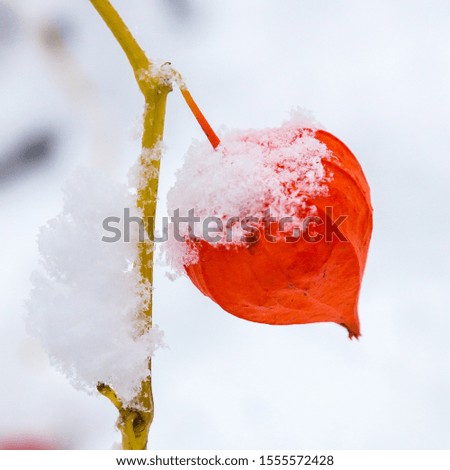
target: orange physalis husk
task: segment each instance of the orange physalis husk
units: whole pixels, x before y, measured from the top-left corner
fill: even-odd
[[[329,184],[329,193],[317,197],[312,201],[317,209],[317,215],[331,224],[342,216],[347,216],[338,228],[346,240],[326,233],[325,224],[314,226],[314,235],[323,235],[322,241],[314,242],[306,241],[302,238],[293,244],[282,240],[271,242],[260,236],[258,242],[235,246],[211,244],[201,239],[189,240],[198,252],[198,261],[185,266],[186,273],[198,289],[228,312],[240,318],[256,322],[276,325],[303,324],[317,322],[335,322],[347,328],[350,338],[361,336],[358,315],[358,299],[372,231],[372,211],[369,187],[360,165],[348,147],[333,135],[323,130],[316,130],[315,138],[324,144],[332,154],[332,158],[322,160],[325,171],[333,176]],[[277,235],[277,227],[273,226],[270,233]],[[299,133],[310,132],[310,129],[299,129]],[[327,208],[332,208],[332,221]]]

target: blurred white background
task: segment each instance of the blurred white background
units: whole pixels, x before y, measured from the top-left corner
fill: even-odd
[[[244,322],[222,311],[185,279],[169,282],[161,265],[156,270],[155,321],[165,332],[169,348],[158,352],[153,364],[156,414],[150,437],[151,449],[267,449],[271,448],[392,449],[450,449],[450,261],[448,200],[450,195],[450,3],[446,0],[313,1],[295,0],[117,0],[113,2],[152,59],[170,60],[183,74],[197,102],[214,127],[244,128],[280,125],[294,106],[309,108],[323,125],[347,144],[359,158],[372,189],[375,227],[360,303],[361,341],[349,341],[345,330],[333,324],[275,327]],[[76,165],[98,165],[121,180],[140,152],[135,134],[143,104],[126,59],[88,0],[61,2],[57,0],[0,0],[0,252],[1,326],[0,440],[16,436],[37,436],[62,448],[109,448],[120,439],[114,427],[116,411],[106,399],[75,391],[52,366],[37,342],[25,335],[24,305],[30,289],[29,276],[38,263],[37,229],[62,208],[60,187]],[[160,215],[164,215],[165,196],[193,138],[204,137],[176,89],[169,97],[160,198]]]

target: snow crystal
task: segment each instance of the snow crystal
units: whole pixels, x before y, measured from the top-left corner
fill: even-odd
[[[131,217],[139,215],[134,198],[125,185],[119,185],[103,175],[92,170],[82,169],[77,172],[64,188],[65,198],[63,212],[41,229],[38,240],[41,257],[41,268],[32,275],[33,288],[27,305],[28,309],[27,322],[30,333],[39,338],[49,354],[52,362],[69,377],[75,386],[92,392],[99,382],[110,385],[125,403],[129,403],[136,395],[141,382],[148,376],[148,360],[162,340],[161,333],[156,326],[149,330],[145,328],[145,319],[138,316],[148,304],[152,287],[142,282],[139,274],[137,224],[130,224],[130,242],[125,242],[124,237],[113,243],[101,240],[112,235],[103,228],[104,219],[111,216],[120,218],[121,223],[115,224],[124,234],[124,208],[129,208]]]
[[[310,110],[298,106],[290,111],[290,119],[284,122],[283,124],[289,126],[295,126],[299,128],[318,129],[325,129],[325,127],[318,121]]]
[[[205,239],[204,222],[207,217],[215,217],[221,220],[224,228],[215,243],[243,243],[244,232],[240,223],[231,224],[233,230],[226,230],[227,221],[236,216],[240,221],[249,216],[263,220],[269,210],[270,216],[275,218],[292,217],[292,223],[299,226],[304,218],[315,214],[314,198],[327,194],[332,175],[326,174],[322,161],[333,156],[325,145],[314,137],[318,124],[313,118],[300,110],[296,110],[289,121],[284,122],[281,127],[261,130],[231,131],[223,134],[218,148],[214,151],[209,142],[194,142],[187,154],[183,167],[177,172],[175,184],[168,193],[168,210],[171,217],[179,210],[180,216],[186,217],[191,209],[200,220],[189,228],[187,223],[179,223],[180,235],[185,238],[191,235]],[[166,257],[175,271],[183,272],[183,266],[198,261],[192,244],[180,242],[172,231],[166,250]]]
[[[142,69],[138,71],[138,80],[142,80],[148,82],[150,82],[155,79],[160,82],[170,87],[174,81],[180,84],[184,83],[182,80],[181,75],[172,67],[170,62],[164,61],[164,62],[156,60],[156,62],[150,65],[148,69]]]
[[[138,189],[144,187],[150,179],[158,177],[159,173],[159,163],[165,148],[161,140],[155,144],[154,148],[142,148],[141,155],[139,161],[134,164],[130,169],[128,173],[128,180],[129,186],[133,193]]]

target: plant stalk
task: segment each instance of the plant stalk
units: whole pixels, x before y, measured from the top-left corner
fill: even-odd
[[[139,245],[139,265],[142,282],[152,287],[153,281],[153,245],[161,152],[161,144],[163,136],[167,96],[172,89],[171,85],[162,74],[157,73],[144,52],[138,44],[120,16],[108,0],[90,0],[93,5],[113,34],[125,53],[132,67],[138,85],[145,98],[144,125],[142,140],[142,151],[140,159],[141,180],[137,190],[137,205],[142,211],[145,229],[150,241],[141,241]],[[149,376],[141,384],[140,391],[130,405],[124,406],[112,388],[106,384],[98,384],[97,390],[109,399],[119,411],[117,426],[122,435],[122,448],[129,450],[143,450],[147,448],[148,434],[154,415],[154,407],[151,377],[151,359],[149,365]],[[152,325],[152,292],[144,312],[139,313],[145,317],[146,328],[150,329]]]

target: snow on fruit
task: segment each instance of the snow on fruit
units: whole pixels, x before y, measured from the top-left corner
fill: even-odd
[[[332,134],[317,128],[315,122],[295,117],[278,128],[229,132],[224,135],[216,149],[212,149],[208,142],[194,144],[188,153],[184,165],[177,175],[177,181],[168,196],[169,212],[184,223],[173,224],[168,259],[177,271],[184,271],[198,289],[229,313],[246,320],[275,325],[300,324],[316,322],[334,322],[345,327],[351,337],[359,337],[358,300],[372,229],[372,210],[369,187],[360,165],[348,147]]]

